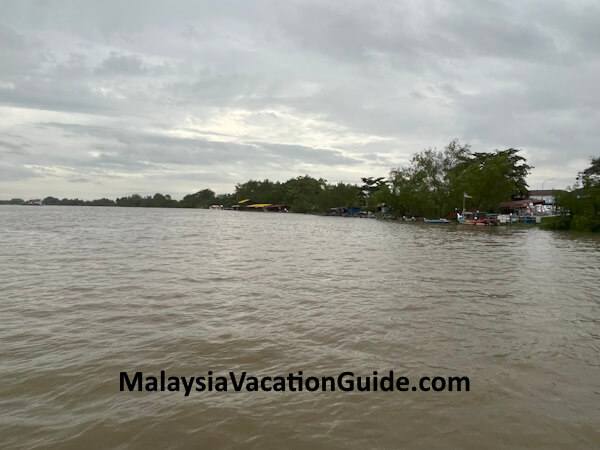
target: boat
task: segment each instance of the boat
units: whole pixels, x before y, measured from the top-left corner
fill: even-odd
[[[463,192],[463,204],[462,215],[459,213],[457,213],[457,220],[459,224],[467,225],[480,226],[494,226],[499,225],[498,218],[498,214],[492,214],[478,211],[474,212],[467,212],[465,209],[465,202],[467,198],[473,198],[465,192]]]
[[[424,219],[424,223],[431,224],[449,224],[450,222],[450,220],[441,218],[439,219]]]
[[[457,219],[459,223],[464,225],[485,226],[495,226],[499,224],[497,219],[497,215],[489,213],[476,211],[478,212],[463,212],[463,214],[457,214]]]

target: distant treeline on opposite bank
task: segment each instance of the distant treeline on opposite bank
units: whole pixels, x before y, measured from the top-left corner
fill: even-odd
[[[103,198],[89,201],[77,199],[58,198],[50,196],[42,200],[45,205],[115,206],[128,207],[199,208],[209,207],[214,204],[230,207],[245,199],[258,203],[287,205],[292,212],[305,213],[327,213],[333,208],[344,206],[358,207],[365,211],[376,211],[378,206],[385,204],[391,216],[445,217],[462,208],[463,197],[468,194],[468,207],[473,210],[496,212],[501,202],[528,198],[529,194],[526,178],[532,168],[516,148],[488,152],[473,152],[468,144],[453,140],[443,150],[429,149],[413,154],[409,165],[391,170],[388,178],[362,177],[362,184],[332,183],[306,175],[290,179],[284,182],[265,180],[252,180],[236,185],[233,193],[219,195],[207,188],[177,200],[166,194],[157,193],[152,196],[131,195],[115,199]],[[557,192],[556,204],[563,212],[562,216],[546,222],[548,227],[558,229],[574,229],[600,231],[600,157],[594,157],[589,168],[580,172],[572,189]],[[20,198],[0,203],[25,203]]]

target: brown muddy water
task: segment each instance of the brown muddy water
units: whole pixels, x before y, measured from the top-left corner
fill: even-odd
[[[0,448],[424,448],[600,448],[600,238],[592,236],[549,232],[533,228],[477,229],[452,225],[429,226],[361,219],[198,210],[0,206]],[[299,371],[321,377],[352,371],[359,375],[390,371],[414,380],[422,376],[469,376],[470,392],[190,392],[120,392],[119,372],[159,376],[161,369],[174,376],[239,373],[276,376]]]

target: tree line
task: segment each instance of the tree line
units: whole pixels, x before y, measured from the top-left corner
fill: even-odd
[[[105,198],[98,199],[89,201],[76,198],[74,199],[62,198],[64,199],[59,199],[55,197],[49,196],[44,199],[43,202],[46,205],[56,205],[79,206],[116,206],[116,202],[113,200]]]
[[[206,188],[177,200],[166,194],[157,193],[152,196],[130,195],[113,200],[106,198],[91,200],[46,197],[42,202],[47,205],[114,206],[129,207],[201,208],[216,204],[229,207],[247,199],[253,202],[287,205],[291,211],[301,213],[326,213],[337,207],[358,207],[365,211],[376,211],[379,205],[386,204],[392,216],[435,217],[448,217],[456,211],[462,209],[463,198],[467,198],[467,209],[492,212],[497,212],[500,202],[529,198],[526,178],[532,168],[516,148],[486,152],[472,152],[470,145],[453,140],[441,150],[429,148],[413,154],[406,165],[391,170],[388,177],[362,177],[362,184],[332,183],[306,175],[293,178],[286,181],[252,180],[237,184],[233,193],[218,194]],[[594,157],[589,168],[580,172],[573,187],[558,193],[556,203],[562,213],[559,217],[544,222],[548,228],[600,231],[600,157]],[[0,204],[24,204],[23,199],[0,200]]]
[[[518,149],[512,148],[490,152],[472,152],[470,145],[453,140],[441,150],[429,148],[412,155],[407,165],[392,169],[387,179],[383,177],[362,177],[362,184],[332,183],[306,175],[293,178],[283,182],[267,180],[251,180],[236,185],[233,193],[216,195],[211,189],[206,188],[177,200],[166,194],[158,193],[152,196],[130,195],[113,200],[105,198],[90,201],[50,197],[44,198],[44,203],[50,205],[61,205],[201,208],[216,204],[228,207],[246,199],[259,203],[285,204],[294,212],[305,213],[326,213],[332,208],[343,206],[359,207],[367,211],[376,211],[378,205],[386,204],[394,216],[444,217],[461,208],[464,194],[469,195],[468,208],[493,212],[497,210],[499,203],[513,199],[527,198],[528,194],[526,178],[532,168],[520,154]]]

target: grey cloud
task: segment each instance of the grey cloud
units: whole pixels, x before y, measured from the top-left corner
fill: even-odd
[[[115,52],[111,52],[110,56],[102,62],[102,63],[96,70],[97,73],[104,75],[138,75],[146,73],[147,69],[144,65],[143,61],[138,57],[134,55],[119,54]]]
[[[30,153],[24,149],[29,146],[26,144],[17,144],[0,140],[0,153],[10,153],[16,155],[26,155]]]
[[[29,179],[39,177],[39,174],[35,171],[21,165],[16,165],[0,163],[0,181],[20,181]]]
[[[254,142],[253,145],[262,150],[268,151],[269,156],[284,160],[290,160],[300,162],[333,165],[352,165],[359,164],[361,161],[357,159],[345,156],[341,152],[337,150],[318,148],[314,148],[298,145],[293,145],[277,144],[261,142]]]
[[[0,89],[0,105],[6,105],[52,111],[61,111],[93,114],[108,113],[114,109],[114,104],[105,98],[90,91],[88,87],[76,83],[70,84],[63,81],[38,80],[34,82],[23,80],[13,89]]]
[[[159,63],[150,61],[146,61],[137,55],[112,51],[108,57],[101,62],[95,69],[95,74],[104,77],[109,77],[113,76],[120,77],[126,77],[147,76],[149,75],[156,76],[169,73],[170,69],[169,65],[163,60]]]
[[[152,177],[157,178],[168,179],[174,176],[180,181],[188,181],[196,183],[201,180],[204,185],[212,183],[219,184],[227,184],[239,182],[233,174],[226,172],[219,171],[201,170],[189,171],[191,170],[178,170],[155,175]],[[190,193],[189,191],[184,194]]]
[[[268,92],[269,87],[267,81],[259,77],[246,74],[235,73],[219,74],[212,74],[204,72],[200,74],[195,81],[177,81],[163,86],[165,93],[174,97],[177,103],[187,104],[200,102],[205,105],[229,105],[233,104],[236,98],[245,97],[251,97],[258,94],[263,98]]]
[[[558,57],[569,57],[569,53],[559,51],[554,40],[555,30],[538,26],[530,15],[523,14],[523,9],[499,2],[482,4],[476,1],[458,1],[433,3],[421,8],[409,3],[387,2],[368,3],[362,2],[347,2],[343,10],[333,3],[301,3],[296,5],[291,14],[287,11],[281,13],[282,34],[292,39],[300,46],[343,62],[373,65],[385,59],[406,70],[443,70],[443,60],[479,57],[485,57],[552,61]],[[542,13],[544,8],[541,4],[535,12]]]
[[[386,156],[373,153],[368,153],[361,155],[364,160],[371,162],[378,165],[382,165],[388,168],[393,168],[397,163],[390,158]]]
[[[431,24],[437,28],[445,39],[445,49],[451,51],[451,55],[455,57],[477,56],[482,57],[492,57],[508,59],[546,60],[560,55],[550,31],[542,28],[508,4],[502,3],[491,3],[483,6],[480,2],[466,1],[457,3],[447,13],[436,15]]]
[[[41,42],[34,38],[28,37],[1,23],[0,24],[0,82],[6,79],[13,80],[17,77],[24,76],[33,71],[38,69],[42,64],[47,62],[49,57]]]
[[[587,1],[482,2],[474,0],[425,2],[295,1],[158,2],[71,2],[5,2],[0,27],[0,109],[11,118],[11,125],[1,126],[3,164],[42,163],[82,169],[84,178],[142,173],[177,180],[176,172],[208,176],[212,171],[245,177],[287,173],[310,165],[322,175],[365,171],[365,175],[386,175],[386,166],[406,162],[409,153],[431,146],[440,147],[456,136],[473,143],[476,150],[523,147],[538,170],[556,171],[556,161],[584,160],[597,151],[600,63],[600,4]],[[7,134],[17,129],[21,135],[34,134],[27,148]],[[176,131],[198,132],[194,138],[174,137]],[[215,182],[235,184],[228,176]],[[6,107],[24,111],[17,115]]]
[[[87,159],[88,165],[133,168],[138,170],[155,169],[168,164],[194,164],[206,166],[222,165],[237,166],[244,165],[279,164],[296,165],[301,163],[345,166],[359,164],[360,160],[345,156],[338,150],[308,147],[299,145],[287,145],[264,142],[252,142],[242,143],[214,141],[198,138],[185,138],[95,126],[87,126],[75,124],[47,123],[39,123],[39,127],[59,128],[75,136],[89,136],[100,139],[104,143],[99,147],[91,143],[91,148],[98,148],[102,150],[97,157]],[[106,143],[113,141],[112,145]]]

